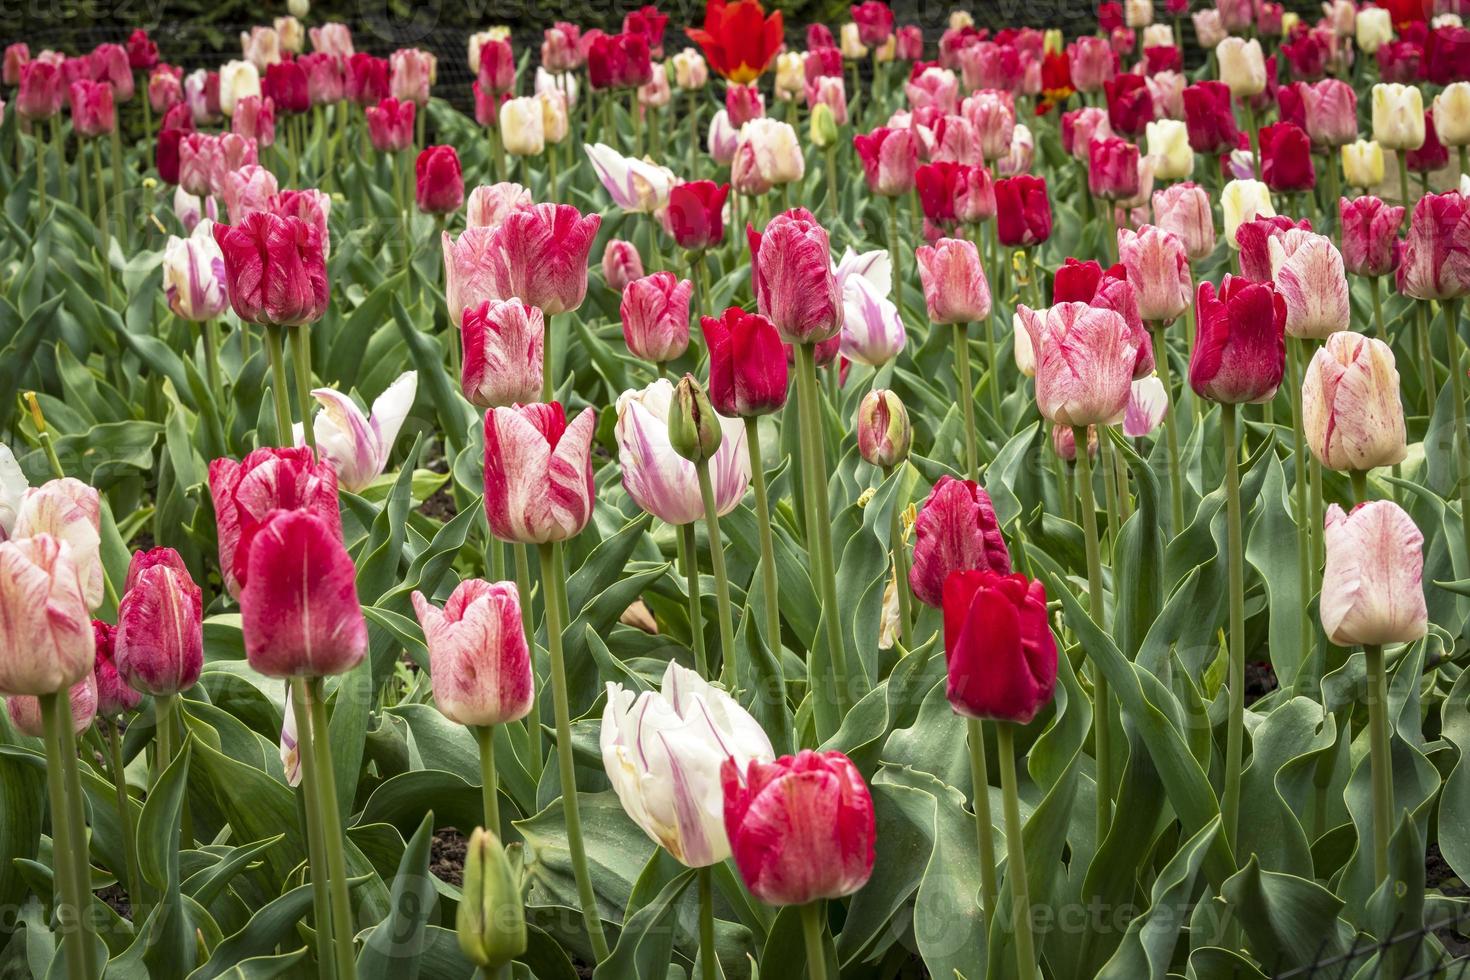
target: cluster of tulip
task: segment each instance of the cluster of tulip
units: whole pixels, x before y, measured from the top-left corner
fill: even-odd
[[[981,27],[958,9],[936,39],[868,0],[837,30],[810,23],[800,47],[759,0],[710,0],[682,50],[665,52],[669,16],[650,5],[626,14],[617,33],[562,22],[545,29],[533,80],[506,27],[469,37],[473,113],[435,99],[436,56],[410,47],[379,58],[293,0],[291,14],[240,34],[240,58],[185,74],[141,30],[81,57],[6,47],[0,129],[8,222],[27,241],[0,249],[0,374],[26,397],[0,421],[0,683],[11,727],[0,732],[0,808],[23,809],[26,760],[45,765],[45,812],[0,835],[2,897],[27,895],[24,956],[74,980],[130,969],[215,976],[250,962],[349,980],[432,959],[449,974],[571,976],[573,956],[612,976],[663,974],[676,959],[707,980],[746,969],[823,978],[919,958],[932,975],[1126,976],[1304,969],[1364,933],[1380,976],[1449,968],[1451,955],[1425,922],[1423,861],[1432,842],[1457,875],[1470,875],[1469,462],[1462,311],[1470,290],[1470,33],[1466,0],[1328,0],[1316,25],[1271,0],[1102,2],[1093,32]],[[1148,906],[1127,929],[1046,930],[1036,913],[1072,902]],[[445,824],[470,837],[461,882],[428,877],[428,835]],[[93,913],[98,866],[128,895],[131,915],[107,935]],[[1269,662],[1281,686],[1247,706],[1249,663]],[[457,941],[438,925],[437,895],[452,903]],[[1207,63],[1185,65],[1186,16]]]

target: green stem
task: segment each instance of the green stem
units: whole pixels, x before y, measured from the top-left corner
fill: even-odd
[[[1445,332],[1451,392],[1451,401],[1454,411],[1456,453],[1457,457],[1457,478],[1461,508],[1461,519],[1466,555],[1470,558],[1470,445],[1467,441],[1465,397],[1460,367],[1462,361],[1461,342],[1457,328],[1460,300],[1445,300],[1444,307]]]
[[[821,898],[800,906],[800,913],[805,943],[809,980],[826,980],[827,974],[823,935],[824,926]]]
[[[272,394],[275,407],[276,425],[277,429],[276,440],[279,445],[289,445],[292,439],[292,419],[289,401],[289,391],[285,368],[284,337],[285,328],[269,323],[266,328],[267,351],[270,364]]]
[[[331,921],[338,980],[353,980],[355,974],[354,923],[347,878],[345,851],[329,739],[329,732],[322,677],[309,677],[305,684],[306,697],[312,732],[312,765],[317,783],[317,804],[331,900]]]
[[[1004,805],[1007,848],[1007,877],[1010,883],[1012,902],[1012,925],[1020,980],[1035,980],[1038,976],[1032,927],[1022,822],[1019,809],[1018,784],[1016,773],[1013,723],[997,722],[997,745]]]
[[[312,384],[311,354],[309,328],[303,325],[296,325],[289,328],[299,407],[306,447],[316,451],[316,440],[310,409],[312,402],[310,393]]]
[[[1121,530],[1119,515],[1120,510],[1116,482],[1116,468],[1113,461],[1113,449],[1111,439],[1105,431],[1098,431],[1099,451],[1099,470],[1104,490],[1104,503],[1106,519],[1106,540],[1110,549],[1116,542]],[[1085,444],[1081,446],[1079,454],[1087,452]]]
[[[715,944],[711,872],[708,866],[697,868],[697,875],[699,898],[699,925],[701,972],[702,980],[718,980],[719,974],[717,951]]]
[[[91,210],[89,183],[85,176],[87,165],[89,141],[84,140],[79,143],[77,158],[77,167],[79,174],[78,186],[80,191],[80,207],[83,214],[90,216]]]
[[[336,974],[332,943],[332,915],[326,858],[323,848],[317,792],[318,775],[312,761],[312,734],[305,678],[295,677],[290,680],[290,704],[296,722],[297,748],[302,778],[300,784],[304,805],[308,852],[308,867],[312,887],[317,965],[319,973],[329,978]]]
[[[600,963],[608,957],[609,949],[598,910],[596,896],[588,870],[583,840],[575,775],[570,713],[562,646],[561,595],[566,585],[555,573],[554,544],[544,543],[539,545],[541,577],[546,595],[545,607],[556,725],[558,761],[564,817],[570,854],[585,926],[596,962]]]
[[[762,582],[765,602],[767,645],[779,663],[781,644],[778,578],[775,561],[773,536],[759,433],[758,417],[745,417],[745,425],[761,551]]]
[[[991,810],[989,797],[988,764],[983,720],[975,718],[966,718],[970,767],[973,787],[972,792],[981,875],[981,888],[982,912],[987,932],[994,913],[998,894]]]
[[[1381,883],[1388,877],[1389,845],[1393,815],[1393,792],[1387,681],[1382,648],[1377,645],[1364,645],[1369,685],[1368,693],[1370,746],[1370,762],[1372,781],[1373,843],[1374,850],[1375,884]]]
[[[97,199],[97,209],[96,214],[100,248],[100,271],[109,303],[112,295],[110,258],[111,221],[103,176],[103,155],[100,145],[94,147],[92,155],[94,166],[94,177]],[[79,174],[80,182],[85,182],[85,175]]]
[[[1429,301],[1422,300],[1415,303],[1417,337],[1421,367],[1423,373],[1425,410],[1426,418],[1433,418],[1437,391],[1436,371],[1432,351],[1430,337],[1430,310]]]
[[[531,573],[527,548],[524,543],[516,542],[511,545],[514,555],[515,577],[520,604],[523,631],[529,648],[533,650],[536,633],[533,619]],[[539,781],[543,766],[544,754],[542,746],[543,736],[540,721],[540,698],[536,693],[541,686],[537,683],[532,686],[533,700],[526,719],[528,758],[528,770],[533,779]]]
[[[1236,849],[1239,819],[1241,764],[1243,749],[1244,683],[1244,604],[1243,539],[1239,479],[1237,407],[1224,402],[1221,406],[1226,471],[1228,548],[1229,614],[1229,704],[1222,815],[1226,839],[1232,849]]]
[[[1258,181],[1261,179],[1261,165],[1259,145],[1259,134],[1255,110],[1250,98],[1248,96],[1243,102],[1247,118],[1248,131],[1251,147],[1254,179]]]
[[[1104,595],[1090,455],[1087,444],[1087,430],[1085,426],[1072,426],[1076,448],[1077,483],[1080,497],[1089,585],[1089,611],[1094,623],[1107,630],[1107,614]],[[1096,807],[1097,840],[1104,840],[1111,823],[1111,790],[1112,786],[1109,713],[1110,695],[1106,676],[1094,665],[1094,698],[1093,725],[1095,763],[1097,776]]]
[[[83,913],[74,859],[79,853],[71,845],[70,811],[64,774],[61,705],[68,704],[69,692],[64,689],[59,692],[38,697],[43,722],[47,788],[51,819],[54,904],[57,927],[68,950],[66,959],[68,980],[87,980],[94,975],[89,968],[90,939],[84,925],[88,918]]]
[[[144,905],[143,883],[137,851],[135,822],[131,811],[121,739],[116,719],[106,719],[105,724],[107,735],[111,771],[117,798],[120,822],[123,828],[125,862],[128,879],[127,884],[130,901],[136,909]]]
[[[155,767],[150,785],[155,786],[173,758],[173,724],[175,695],[156,695],[154,702],[156,753]]]
[[[903,315],[903,270],[900,258],[901,254],[900,239],[900,222],[897,196],[887,197],[889,225],[889,252],[892,269],[893,297],[900,319]]]
[[[708,656],[705,644],[697,554],[697,541],[695,523],[691,522],[681,526],[680,535],[681,563],[686,577],[688,613],[695,658],[696,669],[700,676],[708,680],[710,676]]]
[[[727,690],[734,690],[734,666],[735,653],[733,619],[731,608],[729,586],[715,498],[707,459],[701,459],[695,463],[704,508],[712,570],[716,581],[718,619],[721,638],[721,665],[720,676]]]
[[[481,770],[484,826],[499,838],[501,834],[498,795],[498,783],[493,743],[494,725],[473,726],[479,753]]]
[[[57,151],[58,173],[58,199],[66,198],[69,185],[66,152],[66,141],[61,113],[51,117],[52,136]]]
[[[542,402],[550,402],[554,400],[555,387],[553,381],[553,350],[554,332],[553,328],[554,316],[548,315],[545,319],[542,368],[543,372],[543,378],[541,398]]]
[[[1369,279],[1374,314],[1375,332],[1378,339],[1386,344],[1390,342],[1383,321],[1381,298],[1380,277],[1372,275]]]
[[[892,552],[895,578],[895,589],[899,610],[899,637],[905,651],[911,651],[913,647],[912,624],[912,592],[909,580],[909,569],[907,552],[903,537],[903,507],[906,501],[899,499],[896,493],[893,503],[890,520],[890,548]],[[885,474],[885,479],[890,478],[899,467],[892,467]]]
[[[952,326],[955,367],[957,382],[957,395],[961,403],[965,427],[965,449],[966,471],[970,480],[979,482],[979,466],[974,407],[974,395],[970,368],[969,351],[965,324],[957,323]],[[994,378],[992,378],[992,390],[994,387]]]
[[[112,170],[113,199],[111,203],[117,210],[116,218],[118,227],[118,233],[126,253],[129,236],[126,219],[123,209],[125,203],[123,173],[124,159],[119,128],[115,125],[110,132],[110,145],[111,151],[110,162]]]
[[[1413,207],[1410,200],[1409,181],[1409,172],[1407,164],[1407,152],[1400,148],[1397,152],[1401,197],[1401,203],[1404,208],[1404,223],[1407,228]]]
[[[46,217],[48,210],[46,166],[46,158],[48,154],[48,149],[45,142],[40,134],[40,127],[36,126],[33,131],[34,153],[36,165],[37,215],[37,226]]]
[[[1367,471],[1351,470],[1349,474],[1355,502],[1359,504],[1368,502]]]
[[[1183,484],[1179,453],[1176,403],[1166,336],[1163,323],[1155,322],[1151,324],[1153,330],[1155,362],[1159,369],[1159,376],[1165,388],[1168,401],[1164,423],[1169,464],[1171,499],[1172,534],[1180,534],[1184,528]]]
[[[77,880],[78,909],[81,913],[81,930],[83,937],[83,960],[89,977],[97,977],[105,964],[99,964],[93,939],[90,912],[93,897],[91,882],[88,833],[85,809],[85,799],[81,785],[72,712],[69,693],[62,690],[57,699],[57,732],[59,736],[63,780],[66,793],[68,843],[73,852],[72,871]]]
[[[219,345],[218,322],[212,318],[200,325],[204,350],[206,376],[210,391],[219,407],[218,411],[223,415],[224,409],[223,389],[219,361]]]
[[[837,187],[836,160],[837,147],[835,142],[824,149],[824,153],[826,168],[826,195],[824,210],[830,219],[835,219],[837,215]]]
[[[1304,437],[1301,396],[1303,371],[1300,346],[1294,339],[1288,342],[1289,352],[1288,365],[1290,381],[1289,401],[1291,406],[1293,427],[1293,458],[1296,469],[1294,488],[1296,503],[1299,591],[1302,598],[1299,613],[1299,631],[1304,658],[1312,646],[1313,635],[1308,604],[1311,594],[1314,569],[1311,563],[1312,550],[1310,545],[1312,520],[1308,499],[1309,472]]]

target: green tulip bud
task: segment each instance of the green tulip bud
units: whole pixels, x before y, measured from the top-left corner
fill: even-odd
[[[484,968],[494,969],[506,964],[525,951],[527,939],[521,882],[522,872],[519,846],[507,852],[496,835],[482,828],[476,828],[468,843],[461,898],[458,908],[456,926],[460,948],[471,961]]]
[[[835,144],[838,138],[838,127],[831,107],[825,103],[819,102],[810,110],[810,122],[809,137],[812,144],[817,147],[824,149]]]
[[[668,417],[668,435],[673,449],[683,457],[695,462],[711,459],[718,450],[723,437],[718,418],[703,386],[692,375],[686,374],[676,386]]]
[[[856,423],[858,445],[862,458],[869,463],[886,470],[907,458],[912,442],[912,428],[906,408],[895,393],[886,389],[875,389],[865,395],[859,406]]]

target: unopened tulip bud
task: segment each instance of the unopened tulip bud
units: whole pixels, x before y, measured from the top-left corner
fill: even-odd
[[[1464,146],[1470,143],[1470,81],[1457,81],[1447,87],[1435,97],[1433,104],[1434,125],[1440,142],[1447,146]]]
[[[856,421],[858,447],[862,458],[870,464],[886,470],[907,458],[912,442],[912,427],[906,408],[896,393],[886,389],[873,389],[864,396],[858,409]]]
[[[714,409],[704,388],[692,375],[686,374],[676,385],[668,419],[668,434],[671,445],[679,455],[696,463],[712,458],[722,443],[722,431]]]
[[[1375,141],[1358,140],[1341,148],[1342,162],[1345,180],[1349,185],[1365,189],[1376,186],[1383,181],[1385,174],[1385,166],[1383,148]]]
[[[812,145],[824,149],[835,144],[838,138],[838,130],[834,115],[831,109],[827,104],[819,102],[811,110],[810,115],[809,134]]]
[[[1374,140],[1385,148],[1395,150],[1417,150],[1425,141],[1424,109],[1422,95],[1417,86],[1388,83],[1378,83],[1372,88],[1372,129]]]
[[[477,827],[470,837],[466,856],[462,889],[456,920],[456,928],[460,949],[470,960],[486,970],[498,969],[526,951],[527,940],[521,883],[522,871],[519,850],[507,852],[495,834]]]
[[[1266,89],[1267,73],[1262,50],[1258,40],[1252,39],[1248,41],[1239,37],[1227,37],[1215,49],[1219,70],[1220,80],[1226,83],[1235,97],[1246,98],[1260,94]]]

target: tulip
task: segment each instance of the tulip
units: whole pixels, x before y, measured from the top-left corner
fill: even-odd
[[[1261,158],[1261,172],[1265,183],[1272,191],[1290,193],[1310,190],[1315,186],[1316,178],[1311,153],[1311,142],[1303,130],[1291,123],[1280,123],[1262,127],[1259,132]]]
[[[1104,139],[1114,136],[1105,110],[1094,107],[1084,107],[1065,113],[1062,118],[1061,131],[1063,148],[1076,159],[1086,162],[1090,152],[1090,145],[1093,140]]]
[[[99,83],[88,80],[80,80],[70,84],[69,92],[69,104],[74,130],[80,138],[93,138],[110,133],[116,127],[116,116],[111,85],[104,82]]]
[[[849,360],[879,368],[892,359],[904,346],[906,335],[897,307],[875,283],[861,275],[840,276],[843,305],[843,322],[838,350]]]
[[[501,104],[499,110],[499,127],[504,151],[513,156],[536,156],[544,151],[546,142],[542,106],[539,97],[511,98]]]
[[[512,182],[503,182],[492,185],[479,185],[470,192],[466,205],[466,228],[485,228],[493,230],[500,225],[509,214],[524,207],[529,207],[533,202],[529,189]]]
[[[15,99],[17,111],[22,119],[33,120],[49,119],[60,111],[65,93],[61,72],[58,66],[46,61],[27,61],[19,67],[19,84]]]
[[[1413,150],[1422,145],[1425,139],[1422,95],[1417,87],[1391,83],[1378,83],[1372,88],[1372,129],[1374,141],[1385,148],[1395,150]]]
[[[1123,139],[1112,137],[1105,139],[1093,140],[1089,147],[1088,174],[1089,191],[1095,196],[1110,201],[1126,199],[1136,196],[1139,190],[1138,170],[1139,151],[1137,146]]]
[[[1188,257],[1183,241],[1173,233],[1157,226],[1145,225],[1137,232],[1120,228],[1117,233],[1119,259],[1136,291],[1140,318],[1146,321],[1162,325],[1174,321],[1190,304],[1193,291]]]
[[[488,726],[518,721],[532,708],[534,679],[528,645],[522,625],[519,596],[515,583],[466,579],[455,588],[443,608],[434,605],[417,589],[410,596],[428,648],[435,705],[447,719],[465,726]]]
[[[299,8],[304,0],[297,0],[287,6],[294,12],[286,16],[274,18],[273,26],[279,38],[281,48],[294,54],[300,54],[304,48],[305,40],[305,31],[299,19],[294,14],[295,9]]]
[[[664,226],[679,247],[698,253],[720,243],[724,238],[723,209],[731,185],[700,180],[677,184],[670,190],[668,205],[662,216]]]
[[[858,134],[853,137],[853,144],[861,162],[870,192],[879,196],[890,197],[906,194],[914,188],[915,171],[918,164],[918,148],[912,132],[879,127],[869,134]]]
[[[1470,238],[1465,231],[1470,224],[1470,200],[1454,191],[1444,194],[1427,194],[1420,198],[1413,211],[1409,232],[1404,242],[1397,278],[1399,293],[1420,300],[1452,300],[1470,294]]]
[[[990,496],[976,482],[940,476],[919,512],[914,525],[915,543],[909,582],[917,599],[935,608],[942,608],[944,583],[953,572],[972,569],[989,570],[1003,575],[1011,572],[1011,561]]]
[[[1209,281],[1199,284],[1197,305],[1198,333],[1190,364],[1190,384],[1197,395],[1208,400],[1231,404],[1265,402],[1275,396],[1284,372],[1286,303],[1270,283],[1257,283],[1227,274],[1218,292]]]
[[[917,109],[931,106],[945,114],[954,114],[959,108],[959,81],[951,70],[937,67],[927,68],[905,84],[905,92],[911,107]]]
[[[391,95],[390,68],[388,61],[365,53],[356,53],[346,59],[345,95],[349,100],[360,106],[375,104]]]
[[[538,204],[514,210],[494,232],[489,246],[488,259],[493,286],[500,297],[516,296],[549,316],[575,310],[580,307],[586,292],[588,255],[601,220],[597,214],[584,216],[573,206],[552,204]]]
[[[948,676],[947,697],[955,711],[965,717],[1027,724],[1052,697],[1057,671],[1057,647],[1048,622],[1045,588],[1040,581],[1028,581],[1025,576],[1000,574],[990,571],[960,570],[948,575],[943,590],[945,656]]]
[[[930,246],[921,246],[916,253],[929,319],[936,324],[958,324],[986,320],[992,308],[990,290],[974,243],[964,239],[945,238]]]
[[[795,344],[817,343],[835,336],[839,332],[841,295],[831,266],[828,233],[807,210],[798,208],[779,214],[769,222],[762,233],[748,227],[755,295],[760,313],[774,324],[785,342]]]
[[[1393,38],[1393,30],[1390,11],[1382,7],[1365,7],[1357,13],[1355,24],[1355,35],[1358,48],[1368,54],[1373,54],[1385,43]]]
[[[95,678],[89,674],[70,687],[68,694],[71,717],[72,735],[80,735],[89,728],[98,712],[98,692]],[[47,738],[48,734],[45,729],[39,697],[27,695],[14,695],[6,698],[6,710],[10,722],[20,734],[34,738]]]
[[[113,640],[116,671],[134,689],[156,696],[169,696],[191,688],[197,681],[203,665],[202,595],[177,552],[169,548],[158,548],[132,554],[124,594],[118,606],[118,622]]]
[[[1045,178],[1023,175],[995,181],[994,189],[996,204],[997,230],[1000,243],[1008,247],[1030,247],[1041,243],[1050,238],[1052,219]]]
[[[687,348],[689,340],[689,308],[693,288],[690,280],[678,278],[671,272],[658,272],[632,281],[624,287],[620,308],[624,339],[631,354],[654,364],[661,364],[679,358]]]
[[[230,61],[220,68],[220,109],[226,117],[232,116],[236,104],[240,99],[250,96],[258,97],[263,95],[258,67],[248,61]]]
[[[1301,92],[1305,114],[1306,129],[1315,145],[1329,147],[1344,146],[1357,138],[1357,97],[1351,86],[1339,79],[1326,79],[1317,83],[1303,86]]]
[[[224,173],[220,190],[220,195],[231,218],[237,221],[255,211],[272,211],[271,203],[280,191],[274,174],[266,168],[255,164],[247,164],[237,169]],[[237,107],[237,114],[246,111],[241,107]],[[325,258],[325,247],[323,243],[323,257]]]
[[[1394,502],[1383,500],[1361,504],[1346,514],[1336,503],[1327,507],[1324,537],[1326,552],[1320,603],[1321,622],[1330,642],[1338,645],[1410,643],[1424,636],[1427,630],[1427,609],[1422,585],[1423,537],[1410,516]]]
[[[1076,302],[1091,303],[1103,275],[1102,266],[1095,260],[1081,261],[1069,255],[1053,276],[1053,303]]]
[[[886,472],[908,457],[912,439],[912,428],[907,411],[897,394],[886,389],[873,389],[866,394],[860,403],[854,422],[860,456],[868,463]]]
[[[477,826],[469,838],[464,869],[462,895],[456,914],[456,931],[459,948],[466,958],[480,968],[478,972],[493,973],[525,953],[527,941],[524,907],[524,886],[521,858],[507,853],[496,833]]]
[[[558,145],[564,141],[570,132],[569,104],[567,94],[562,91],[553,89],[538,91],[535,97],[541,116],[541,125],[544,143],[550,145]]]
[[[1234,148],[1239,134],[1233,112],[1230,89],[1223,82],[1203,81],[1186,87],[1183,94],[1184,113],[1191,146],[1197,152],[1214,155]]]
[[[848,22],[841,25],[839,31],[840,41],[839,45],[842,56],[848,60],[860,60],[868,57],[868,48],[862,43],[860,30],[857,24],[853,22]]]
[[[563,541],[580,533],[591,516],[593,489],[590,447],[595,425],[595,412],[588,407],[569,424],[560,402],[494,408],[486,414],[484,476],[486,509],[491,533],[500,540],[536,544]]]
[[[1109,120],[1113,131],[1124,136],[1135,137],[1144,133],[1148,122],[1155,120],[1156,112],[1147,82],[1142,76],[1129,73],[1120,75],[1106,82],[1104,86],[1107,98]]]
[[[681,90],[691,91],[703,88],[708,82],[709,75],[708,66],[704,58],[694,49],[686,47],[670,59],[674,69],[674,82]]]
[[[1129,400],[1124,412],[1123,425],[1124,434],[1130,438],[1139,438],[1150,434],[1157,429],[1167,415],[1169,406],[1169,395],[1161,379],[1154,374],[1133,380]],[[1055,427],[1056,432],[1071,431],[1062,427]]]
[[[1339,205],[1343,263],[1347,271],[1359,276],[1378,277],[1393,271],[1398,261],[1398,246],[1397,233],[1402,224],[1404,208],[1388,205],[1379,198],[1368,196],[1351,199],[1340,198]]]
[[[1156,160],[1155,176],[1162,180],[1181,180],[1190,176],[1193,170],[1194,158],[1186,123],[1177,120],[1167,119],[1147,123],[1147,138],[1148,154]]]
[[[346,94],[346,82],[345,65],[334,56],[321,53],[305,54],[297,59],[297,63],[305,73],[308,99],[312,105],[330,105],[342,101]]]
[[[1350,313],[1347,283],[1342,256],[1329,238],[1302,229],[1294,229],[1267,240],[1274,284],[1286,304],[1287,316],[1285,328],[1289,337],[1324,339],[1334,332],[1349,329]]]
[[[415,166],[416,180],[416,201],[420,210],[429,214],[445,214],[459,209],[464,202],[464,184],[458,156],[453,146],[428,146],[418,155]],[[536,119],[540,121],[539,110]]]
[[[161,115],[174,106],[182,103],[184,96],[180,70],[167,65],[159,65],[150,73],[147,85],[147,95],[152,111]]]
[[[963,101],[962,112],[972,123],[979,138],[983,156],[988,161],[1007,155],[1012,142],[1016,120],[1016,115],[1013,100],[1009,93],[987,90],[983,90],[970,96]]]
[[[0,542],[0,621],[4,632],[0,650],[0,690],[14,695],[51,695],[90,676],[94,660],[95,640],[88,611],[92,604],[85,592],[76,550],[65,540],[44,532]]]
[[[223,253],[213,236],[213,221],[199,220],[192,233],[186,238],[171,236],[164,250],[162,262],[162,284],[170,310],[180,318],[194,322],[205,322],[219,317],[230,306],[226,291]]]
[[[1266,89],[1267,77],[1266,66],[1259,41],[1252,39],[1248,41],[1238,37],[1227,37],[1216,46],[1215,51],[1221,81],[1225,83],[1235,98],[1248,98],[1262,93]]]
[[[501,295],[496,285],[489,255],[494,239],[494,228],[469,226],[456,241],[447,231],[441,234],[444,263],[446,305],[453,315],[462,315],[465,310],[475,307],[486,301],[499,301]]]
[[[876,824],[871,796],[856,767],[842,753],[802,750],[797,756],[785,756],[767,764],[753,759],[743,768],[735,758],[727,758],[720,768],[724,797],[724,822],[735,862],[747,887],[757,899],[769,905],[793,905],[851,894],[866,884],[873,868]]]
[[[723,787],[716,777],[726,759],[740,767],[773,760],[775,752],[761,727],[735,700],[691,671],[671,662],[665,670],[660,692],[646,691],[637,695],[617,684],[608,684],[600,740],[603,763],[612,786],[629,817],[651,838],[687,867],[707,867],[731,856],[723,818]]]
[[[758,89],[753,85],[731,85],[726,90],[724,103],[727,116],[732,126],[738,129],[751,120],[761,118],[765,115],[764,99]]]
[[[270,66],[266,71],[262,87],[264,96],[273,100],[276,107],[283,112],[294,114],[305,113],[311,106],[311,101],[307,77],[304,69],[296,62],[284,62]]]
[[[669,444],[677,454],[699,466],[713,458],[723,443],[723,435],[716,414],[704,388],[691,374],[686,373],[676,384],[668,412],[667,433]],[[728,605],[728,597],[722,585],[719,601]],[[724,645],[727,650],[733,642],[733,633],[722,638],[730,641]],[[717,525],[710,525],[711,536],[718,537]],[[723,571],[718,571],[717,578],[723,578]],[[705,671],[705,665],[700,663],[701,672]],[[713,516],[706,511],[706,518]]]
[[[1276,214],[1267,185],[1259,181],[1236,179],[1226,184],[1221,196],[1221,201],[1226,239],[1233,248],[1241,249],[1236,233],[1241,225],[1261,217],[1272,217]]]
[[[1208,194],[1199,185],[1192,183],[1180,183],[1155,192],[1152,197],[1154,219],[1158,226],[1178,236],[1190,261],[1197,261],[1212,253],[1216,243],[1212,209]]]
[[[28,45],[23,42],[13,42],[5,47],[3,57],[3,73],[0,73],[0,80],[7,86],[19,86],[21,78],[21,70],[31,59],[30,51]]]
[[[713,161],[719,166],[728,166],[732,162],[740,141],[740,133],[730,122],[725,109],[719,109],[711,119],[707,137],[707,148]]]
[[[399,376],[373,403],[370,415],[363,412],[352,399],[342,392],[329,388],[314,389],[311,394],[321,407],[312,423],[319,456],[337,472],[339,485],[358,494],[384,472],[392,446],[413,402],[417,388],[417,373],[410,370]]]
[[[623,486],[638,506],[669,524],[684,525],[698,520],[705,512],[695,463],[678,453],[670,437],[670,421],[674,408],[675,387],[666,379],[660,379],[641,390],[627,390],[618,398],[615,434],[618,444]],[[719,447],[708,460],[717,516],[724,516],[739,504],[751,479],[744,424],[738,419],[716,416],[720,434]]]
[[[477,47],[471,39],[471,69],[476,72],[477,80],[484,91],[493,95],[499,95],[513,91],[515,87],[516,61],[510,42],[503,38],[484,38]]]
[[[234,225],[213,225],[212,232],[223,256],[228,295],[235,313],[246,322],[293,326],[314,322],[324,314],[330,298],[321,235],[315,227],[295,217],[283,217],[264,211],[253,211]]]
[[[1101,91],[1106,81],[1111,80],[1116,72],[1117,59],[1104,38],[1093,36],[1081,36],[1068,46],[1067,53],[1071,79],[1077,91],[1086,93]]]
[[[774,119],[760,118],[746,123],[741,129],[736,164],[742,148],[748,151],[760,182],[768,187],[793,183],[801,180],[804,174],[804,160],[795,130],[788,124]],[[738,184],[732,170],[732,182]]]
[[[389,153],[399,152],[410,148],[414,143],[414,129],[417,107],[412,101],[401,101],[390,97],[364,110],[371,143],[377,151]]]
[[[1006,177],[1027,173],[1031,168],[1035,153],[1034,139],[1029,128],[1023,124],[1018,123],[1013,129],[1013,140],[1008,153],[995,161],[995,171],[999,176]]]
[[[281,56],[279,35],[273,27],[255,26],[248,32],[241,32],[240,37],[243,56],[252,66],[263,72],[271,65],[280,62]]]
[[[541,48],[541,60],[547,70],[558,74],[572,71],[580,67],[583,61],[583,55],[579,49],[581,34],[580,28],[570,23],[560,22],[544,30]],[[478,67],[479,61],[472,67]]]
[[[1462,26],[1459,18],[1456,14],[1451,22],[1441,24],[1438,18],[1428,40],[1425,76],[1431,84],[1446,85],[1462,81],[1470,81],[1470,34],[1470,30]]]
[[[1330,335],[1308,365],[1302,389],[1303,428],[1307,444],[1322,466],[1339,471],[1365,471],[1402,462],[1406,455],[1404,414],[1399,395],[1399,377],[1391,350],[1385,343],[1346,330]]]
[[[1458,81],[1448,86],[1433,99],[1433,122],[1440,141],[1447,146],[1463,147],[1470,144],[1470,82]]]
[[[467,400],[482,409],[535,402],[543,386],[544,317],[540,310],[512,299],[504,301],[487,301],[463,311],[461,335],[463,350],[461,388]]]
[[[584,147],[596,173],[617,206],[626,211],[638,213],[653,213],[666,206],[672,187],[678,181],[668,169],[639,159],[626,157],[604,144]]]
[[[1077,302],[1066,302],[1053,305],[1044,316],[1025,319],[1036,356],[1036,398],[1041,415],[1056,424],[1075,426],[1112,423],[1125,409],[1140,351],[1139,339],[1123,316],[1114,311]]]
[[[104,597],[105,576],[100,554],[101,505],[98,491],[74,478],[59,478],[21,492],[11,535],[11,539],[18,540],[45,534],[69,546],[69,558],[80,580],[83,595],[90,609],[101,605]],[[38,693],[27,691],[14,693]]]
[[[780,336],[768,318],[732,306],[719,318],[703,316],[701,326],[709,352],[709,395],[713,405],[720,414],[730,417],[751,418],[779,410],[785,403],[787,396],[788,368]]]
[[[630,282],[642,277],[644,273],[642,262],[636,247],[633,243],[620,239],[610,239],[605,249],[601,264],[604,281],[607,286],[620,294]]]
[[[390,91],[393,97],[425,107],[429,100],[430,88],[436,72],[437,58],[430,52],[410,48],[394,51],[390,57]]]
[[[350,57],[355,53],[350,29],[346,24],[338,22],[329,22],[322,25],[310,28],[308,34],[314,51],[344,58]]]
[[[254,141],[258,147],[269,147],[275,144],[275,104],[269,97],[263,99],[252,96],[240,99],[237,104],[231,122],[231,131],[240,136]]]
[[[646,37],[640,34],[623,34],[611,35],[598,33],[587,48],[587,64],[588,82],[593,90],[636,88],[649,80],[652,72],[650,52]]]

